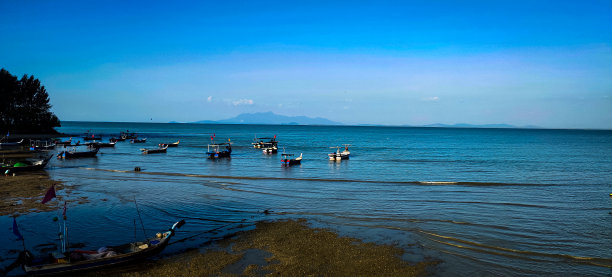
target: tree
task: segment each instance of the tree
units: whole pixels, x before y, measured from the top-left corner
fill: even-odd
[[[59,119],[50,111],[49,96],[44,86],[42,86],[39,80],[26,74],[20,79],[12,75],[6,69],[0,69],[0,134],[4,134],[10,131],[30,133],[55,133],[54,127],[60,126]]]

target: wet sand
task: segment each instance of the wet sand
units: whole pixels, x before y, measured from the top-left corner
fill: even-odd
[[[39,172],[28,172],[18,173],[16,176],[0,174],[0,216],[11,215],[16,216],[22,214],[37,212],[56,210],[58,206],[52,203],[46,204],[40,203],[48,189],[54,184],[58,201],[63,202],[63,195],[69,195],[73,188],[69,186],[65,186],[62,182],[51,180],[44,170]],[[68,202],[84,203],[88,201],[86,197],[81,197],[77,199],[69,199]]]
[[[88,273],[87,276],[104,276],[109,275],[132,276],[270,276],[274,275],[287,276],[424,276],[439,262],[435,261],[423,261],[416,264],[411,264],[401,259],[404,250],[393,246],[368,243],[349,237],[341,237],[336,233],[326,229],[310,228],[305,220],[287,220],[283,221],[257,223],[256,229],[239,233],[232,237],[222,240],[202,253],[198,250],[191,250],[184,253],[160,260],[144,262],[138,265]]]

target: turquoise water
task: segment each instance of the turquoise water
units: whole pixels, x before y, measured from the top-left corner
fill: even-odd
[[[146,145],[120,141],[114,149],[103,148],[97,158],[60,161],[55,159],[46,170],[51,177],[78,186],[69,198],[88,197],[91,202],[69,208],[70,241],[94,248],[134,240],[134,219],[138,219],[134,203],[136,199],[149,234],[166,229],[177,219],[184,218],[188,221],[174,243],[163,253],[172,254],[189,247],[206,247],[208,240],[239,230],[250,229],[254,221],[266,219],[307,218],[314,226],[332,228],[341,234],[379,243],[395,244],[407,251],[405,258],[411,261],[431,258],[443,261],[432,273],[439,276],[504,275],[532,276],[551,275],[589,276],[610,274],[612,263],[612,162],[612,131],[570,130],[412,128],[326,126],[233,125],[114,123],[65,122],[58,131],[75,136],[90,129],[106,138],[128,129],[148,138]],[[54,240],[55,232],[50,218],[56,213],[37,213],[18,217],[29,246],[34,246]],[[212,133],[217,143],[231,139],[233,147],[232,159],[210,160],[204,155]],[[266,155],[251,146],[253,137],[274,136],[279,140],[279,154]],[[330,163],[327,158],[330,147],[351,143],[351,160]],[[181,139],[179,148],[169,148],[166,154],[142,155],[139,149]],[[284,149],[287,153],[304,154],[301,166],[281,167],[280,154]],[[12,239],[9,244],[0,248],[5,263],[21,245]],[[10,230],[11,218],[1,217],[0,222]],[[142,167],[142,174],[131,171],[135,166]],[[273,212],[269,215],[261,213],[266,209]]]

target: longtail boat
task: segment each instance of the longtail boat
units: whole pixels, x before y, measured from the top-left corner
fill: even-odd
[[[177,147],[178,147],[180,142],[180,140],[176,141],[178,142],[170,143],[164,143],[160,144],[160,146]]]
[[[164,146],[156,149],[150,149],[142,148],[141,150],[143,154],[161,153],[166,153],[167,151],[168,146]]]
[[[294,154],[287,154],[283,153],[281,156],[281,162],[283,166],[289,166],[294,165],[301,164],[302,156],[302,154],[300,154],[300,156],[296,158],[293,158]]]
[[[49,161],[53,156],[52,155],[44,159],[35,161],[34,162],[24,161],[17,162],[13,164],[5,165],[0,165],[0,172],[5,173],[11,173],[27,171],[36,171],[44,169]]]
[[[85,157],[95,157],[99,150],[99,148],[94,148],[93,150],[80,152],[66,150],[59,153],[58,153],[57,157],[60,159],[80,158]]]
[[[210,144],[208,146],[207,154],[209,158],[213,159],[226,157],[230,157],[230,156],[232,152],[231,144],[229,141],[228,143]],[[220,150],[221,146],[225,146],[225,150]]]
[[[144,241],[133,242],[121,245],[101,248],[96,251],[78,250],[67,251],[62,254],[57,254],[57,256],[34,257],[29,251],[25,251],[20,256],[25,272],[29,275],[59,275],[75,273],[83,271],[103,268],[142,260],[158,254],[163,251],[168,244],[176,229],[185,224],[184,220],[174,223],[170,229]]]

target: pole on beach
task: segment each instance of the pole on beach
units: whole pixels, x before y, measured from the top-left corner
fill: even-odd
[[[135,196],[134,195],[134,200],[136,208],[140,221],[144,237],[148,242],[148,238],[147,238],[144,226],[142,219],[142,218],[139,211],[138,204],[137,204]]]

